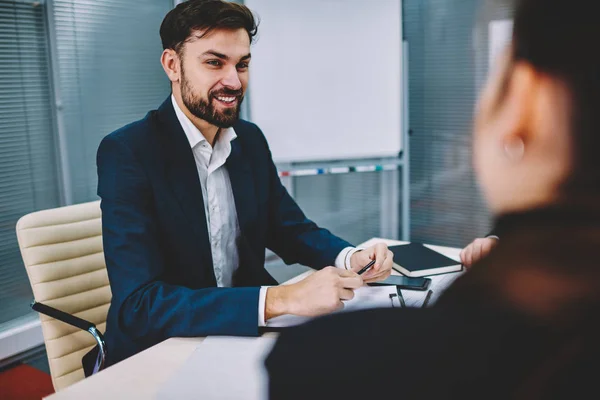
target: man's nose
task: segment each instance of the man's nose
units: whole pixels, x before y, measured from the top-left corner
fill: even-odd
[[[241,89],[242,86],[241,81],[239,78],[238,72],[236,68],[234,67],[228,69],[226,74],[222,80],[222,84],[226,87],[236,90]]]

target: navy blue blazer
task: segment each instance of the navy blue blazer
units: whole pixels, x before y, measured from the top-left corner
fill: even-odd
[[[258,312],[259,286],[277,284],[264,268],[265,248],[271,249],[288,264],[299,263],[318,269],[333,264],[337,255],[350,244],[319,227],[307,218],[280,182],[266,139],[258,127],[251,123],[241,120],[234,125],[237,136],[226,164],[230,177],[241,234],[238,243],[241,264],[234,277],[234,288],[217,288],[200,183],[192,150],[176,115],[170,97],[157,110],[149,112],[146,117],[106,136],[101,143],[97,155],[98,179],[98,194],[101,198],[104,251],[112,294],[105,336],[109,366],[170,337],[219,335],[258,336]]]

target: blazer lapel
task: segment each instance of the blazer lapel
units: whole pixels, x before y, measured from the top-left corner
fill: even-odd
[[[166,165],[165,170],[166,176],[186,218],[196,236],[202,258],[203,264],[209,265],[210,276],[214,279],[213,263],[206,218],[201,186],[193,153],[186,136],[178,120],[169,96],[159,109],[158,113],[161,123],[164,150],[166,154]]]
[[[252,233],[253,229],[252,225],[256,222],[257,214],[257,202],[254,181],[251,167],[248,160],[244,156],[240,137],[239,137],[240,132],[236,131],[238,137],[231,142],[231,153],[227,160],[226,165],[230,178],[232,189],[234,195],[237,214],[239,227],[242,235],[247,237],[247,235]]]

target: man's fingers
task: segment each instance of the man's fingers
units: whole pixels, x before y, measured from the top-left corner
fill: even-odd
[[[357,265],[354,265],[353,269],[355,270],[359,270],[370,262],[371,260],[370,256],[368,251],[364,250],[359,250],[352,255],[352,258],[356,258],[357,260]]]
[[[364,280],[370,280],[374,278],[381,280],[381,277],[385,275],[386,273],[391,271],[394,264],[394,253],[386,249],[385,254],[386,254],[385,259],[378,269],[372,269],[367,272],[363,277]]]
[[[391,272],[393,265],[393,253],[388,250],[387,255],[385,260],[381,266],[378,271],[372,270],[368,271],[363,277],[363,280],[370,282],[374,280],[379,281],[385,279]]]
[[[374,266],[373,265],[373,270],[377,271],[381,268],[387,257],[388,249],[386,245],[381,243],[375,246],[375,256],[376,262]]]
[[[393,266],[393,254],[391,251],[387,250],[386,258],[384,262],[383,263],[383,269],[386,271],[391,271]]]
[[[355,294],[353,290],[347,289],[341,289],[340,292],[340,299],[343,300],[351,300],[354,298]]]
[[[355,271],[338,268],[336,268],[336,271],[340,277],[345,278],[355,277],[359,277],[359,276]]]
[[[391,275],[391,271],[385,271],[380,274],[376,276],[367,278],[364,279],[364,283],[371,283],[378,282],[382,281],[386,279]]]
[[[360,288],[363,284],[363,279],[359,276],[355,274],[357,276],[351,277],[345,277],[341,278],[341,287],[347,289],[356,289]]]

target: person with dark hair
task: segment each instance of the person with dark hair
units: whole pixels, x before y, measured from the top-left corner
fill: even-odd
[[[264,136],[257,126],[238,118],[248,82],[251,42],[257,31],[256,19],[246,6],[221,0],[192,0],[178,5],[166,15],[160,29],[163,48],[161,64],[171,83],[172,93],[158,109],[105,137],[97,153],[98,193],[101,198],[104,251],[112,294],[106,329],[107,365],[113,364],[170,337],[221,335],[256,336],[269,319],[284,314],[318,316],[339,309],[364,282],[383,280],[390,275],[394,257],[383,243],[359,250],[307,219],[281,183]],[[298,283],[279,287],[264,267],[266,247],[273,250],[287,263],[299,263],[321,270]],[[376,259],[374,267],[361,277],[354,272]]]
[[[496,217],[495,232],[500,238],[494,250],[447,289],[433,306],[419,309],[370,310],[320,318],[283,332],[265,362],[270,379],[269,392],[272,399],[312,399],[323,398],[356,399],[378,398],[435,399],[555,399],[600,397],[596,382],[600,327],[600,156],[600,52],[595,50],[600,37],[595,3],[588,0],[517,0],[512,43],[480,98],[474,130],[474,166],[488,204]]]

